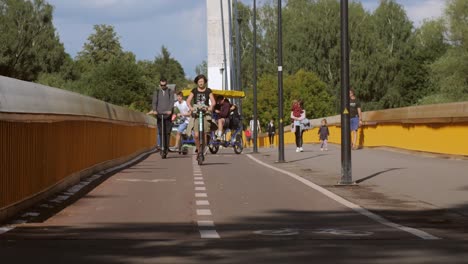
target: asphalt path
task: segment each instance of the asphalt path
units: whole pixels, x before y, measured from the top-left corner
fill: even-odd
[[[215,155],[209,155],[202,166],[197,165],[194,155],[181,155],[171,152],[164,161],[158,154],[153,154],[116,172],[103,173],[85,182],[77,192],[67,191],[39,204],[18,217],[13,229],[0,234],[0,263],[160,263],[402,263],[467,263],[468,245],[465,241],[438,239],[415,227],[409,229],[399,224],[385,221],[354,204],[349,204],[299,177],[261,164],[252,155],[246,154],[237,155],[229,148]]]

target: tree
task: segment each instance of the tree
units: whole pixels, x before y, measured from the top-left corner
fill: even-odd
[[[66,55],[63,46],[56,35],[54,27],[52,23],[52,17],[53,7],[42,0],[24,1],[26,0],[0,0],[0,74],[28,81],[36,80],[40,72],[54,72],[59,70],[65,59]]]
[[[202,74],[206,76],[207,76],[207,62],[208,61],[204,60],[198,65],[197,65],[195,69],[195,73],[198,75]]]
[[[291,103],[293,99],[304,99],[306,112],[308,118],[317,118],[330,115],[334,113],[334,102],[336,98],[328,93],[326,89],[326,84],[320,80],[316,74],[301,69],[297,73],[290,75],[285,75],[284,84],[285,89],[284,96],[284,115],[281,119],[285,120],[285,125],[290,119],[290,111]],[[266,124],[269,120],[278,118],[278,110],[277,103],[278,99],[277,86],[277,76],[273,74],[265,74],[260,77],[258,84],[258,89],[262,91],[257,97],[259,118],[262,124]],[[253,114],[252,105],[252,90],[247,90],[243,111],[245,117],[249,117]]]
[[[95,65],[105,62],[108,62],[116,58],[124,55],[119,39],[115,31],[113,26],[109,25],[101,24],[103,25],[95,25],[94,30],[95,32],[88,37],[88,42],[84,43],[83,50],[78,53],[78,59],[88,64]]]
[[[403,64],[402,69],[405,74],[401,84],[402,88],[402,95],[406,105],[412,105],[416,104],[424,97],[434,93],[434,86],[430,83],[431,75],[431,70],[430,65],[446,53],[448,46],[444,39],[445,29],[443,22],[440,18],[436,20],[428,20],[424,21],[420,28],[415,30],[409,42],[412,50],[411,55],[407,59],[403,60]]]
[[[155,67],[154,68],[155,74],[159,76],[167,79],[169,83],[175,83],[179,87],[185,87],[186,85],[185,73],[180,63],[176,59],[172,58],[170,53],[166,47],[162,45],[161,49],[161,53],[155,58],[154,63]]]
[[[402,92],[405,73],[403,70],[403,61],[411,57],[411,47],[409,43],[413,27],[401,5],[397,4],[394,0],[381,0],[380,5],[372,15],[372,22],[373,26],[372,31],[375,44],[375,53],[372,57],[369,64],[371,77],[375,80],[372,86],[364,87],[356,86],[357,96],[366,102],[365,107],[366,110],[391,108],[403,106],[405,105]]]
[[[149,104],[146,99],[146,96],[149,90],[143,76],[141,69],[134,60],[132,63],[123,57],[116,57],[107,62],[104,62],[96,66],[93,71],[85,75],[79,82],[82,87],[89,87],[86,91],[87,94],[96,98],[113,104],[130,107],[141,110],[149,109]]]
[[[463,0],[450,0],[445,11],[445,16],[446,26],[449,31],[445,33],[449,38],[449,43],[451,44],[446,53],[431,65],[431,82],[435,87],[436,93],[421,100],[421,103],[436,103],[456,101],[463,101],[468,100],[468,37],[468,2]]]

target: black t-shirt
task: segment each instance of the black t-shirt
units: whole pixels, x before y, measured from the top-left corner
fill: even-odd
[[[210,100],[210,96],[209,96],[212,92],[212,90],[210,88],[206,88],[205,91],[202,92],[198,91],[198,87],[193,89],[192,89],[191,93],[195,94],[194,95],[193,100],[194,104],[203,104],[207,106],[209,105]]]
[[[361,104],[359,100],[357,99],[350,99],[350,116],[351,118],[356,117],[358,117],[358,108],[361,108]]]

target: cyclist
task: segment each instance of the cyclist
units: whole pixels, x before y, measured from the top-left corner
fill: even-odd
[[[173,150],[178,150],[180,141],[181,135],[186,129],[189,123],[189,118],[191,114],[190,110],[185,100],[183,100],[183,93],[178,91],[177,96],[177,100],[174,104],[174,105],[178,110],[177,116],[180,120],[181,122],[178,127],[178,131],[176,137],[176,142],[175,146]]]
[[[194,81],[198,86],[192,90],[186,101],[188,106],[192,113],[196,113],[196,109],[193,107],[204,107],[209,112],[211,112],[215,104],[215,99],[211,89],[206,87],[207,79],[205,75],[201,74],[196,77]],[[192,115],[191,121],[189,127],[186,131],[190,131],[193,126],[196,148],[196,150],[200,155],[201,151],[199,148],[200,146],[199,137],[199,119],[197,115]],[[207,115],[204,121],[204,127],[205,131],[210,131],[210,115]],[[204,136],[206,143],[206,132],[203,136]],[[192,105],[192,99],[194,99],[194,105]]]

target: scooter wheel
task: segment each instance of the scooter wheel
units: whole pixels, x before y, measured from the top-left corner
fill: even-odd
[[[166,159],[168,152],[167,150],[161,150],[161,154],[160,152],[162,159]]]

